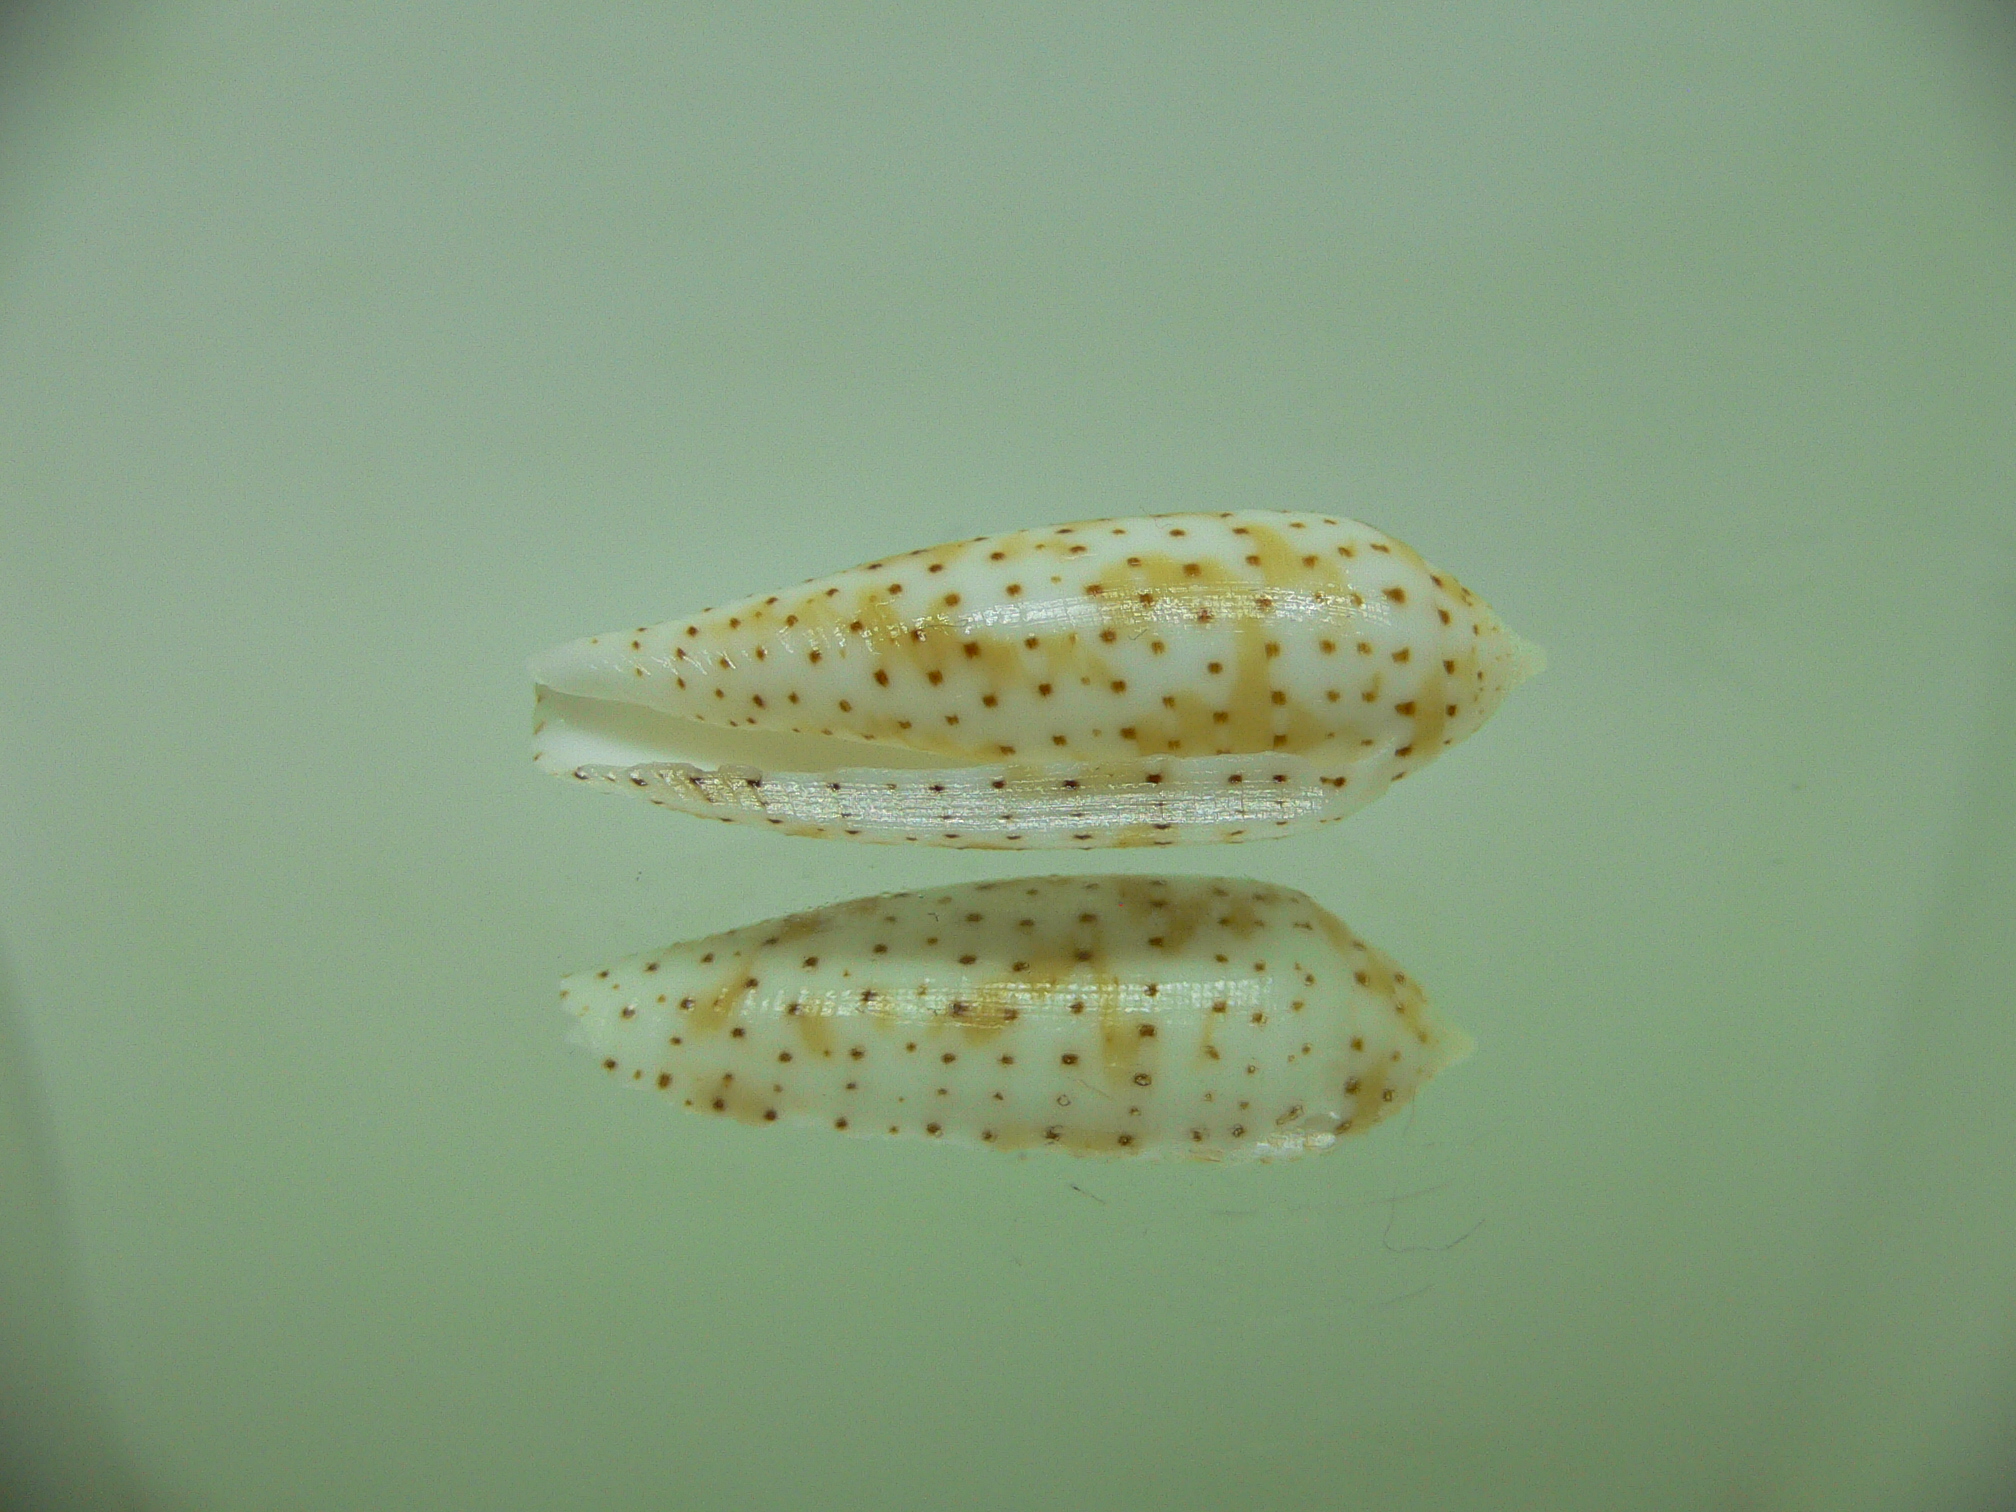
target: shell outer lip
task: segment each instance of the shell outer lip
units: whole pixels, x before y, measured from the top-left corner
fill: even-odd
[[[817,773],[775,773],[730,763],[711,769],[676,760],[624,766],[581,764],[571,771],[578,781],[637,792],[664,806],[709,817],[803,827],[816,833],[899,842],[913,835],[940,844],[985,848],[998,842],[1012,846],[1039,835],[1032,848],[1087,848],[1277,837],[1337,816],[1345,805],[1363,801],[1340,785],[1328,787],[1301,758],[1274,757],[1263,782],[1196,779],[1191,782],[1107,784],[1004,766],[960,768],[936,775],[955,779],[927,784],[916,771],[856,768]],[[1184,765],[1217,769],[1237,779],[1252,763],[1244,757],[1192,758]]]

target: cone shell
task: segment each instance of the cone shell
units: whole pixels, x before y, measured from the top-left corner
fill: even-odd
[[[546,770],[682,810],[805,834],[957,846],[1080,847],[1255,838],[1346,815],[1475,731],[1542,659],[1473,592],[1399,541],[1356,521],[1319,515],[1254,512],[1110,520],[1022,531],[910,553],[659,625],[591,637],[536,658],[535,758]],[[682,760],[674,748],[697,735],[713,757]]]
[[[575,1037],[617,1081],[662,1092],[682,1107],[759,1126],[796,1125],[987,1146],[1222,1160],[1319,1152],[1402,1108],[1428,1077],[1468,1051],[1468,1038],[1435,1023],[1418,983],[1301,892],[1229,878],[1103,876],[1025,879],[865,898],[650,952],[563,982],[562,1007],[576,1020]]]

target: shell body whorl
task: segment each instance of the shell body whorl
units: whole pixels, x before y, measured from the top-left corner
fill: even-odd
[[[1540,660],[1475,594],[1401,543],[1359,522],[1319,515],[1249,512],[1111,520],[1021,531],[908,553],[656,626],[592,637],[534,660],[534,680],[557,696],[545,712],[616,702],[721,733],[815,737],[841,753],[825,767],[579,759],[578,741],[538,744],[540,764],[577,779],[625,788],[667,806],[806,833],[973,846],[1083,846],[1248,838],[1351,812],[1476,729]]]

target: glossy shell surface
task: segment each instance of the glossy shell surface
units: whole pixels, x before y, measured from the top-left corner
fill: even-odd
[[[1258,838],[1351,813],[1476,730],[1542,659],[1470,589],[1376,528],[1335,516],[1253,512],[1132,518],[1026,530],[912,552],[661,624],[586,638],[536,659],[535,759],[555,774],[636,794],[666,807],[803,834],[958,846],[1083,847]],[[707,734],[717,760],[687,760],[670,753],[680,727]],[[633,715],[621,739],[606,739],[612,707]]]
[[[757,1126],[806,1125],[857,1135],[895,1135],[991,1147],[1228,1160],[1321,1152],[1405,1106],[1426,1079],[1468,1050],[1467,1037],[1437,1024],[1417,982],[1301,892],[1244,880],[1093,875],[990,882],[860,899],[657,950],[564,981],[561,997],[578,1041],[615,1080],[660,1092],[684,1108]]]

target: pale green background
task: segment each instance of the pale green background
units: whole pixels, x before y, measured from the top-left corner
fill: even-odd
[[[2015,1042],[2010,1010],[2016,569],[2016,58],[1989,12],[1876,4],[1175,6],[198,5],[11,14],[0,115],[0,1030],[8,1474],[88,1504],[198,1509],[1705,1509],[1975,1506],[2010,1422]],[[1143,855],[1026,857],[848,848],[693,822],[542,779],[527,760],[530,652],[944,538],[1084,516],[1218,507],[1321,508],[1371,519],[1461,575],[1554,660],[1479,737],[1347,825],[1278,844]],[[885,887],[1115,865],[1255,875],[1307,889],[1408,966],[1481,1045],[1402,1121],[1331,1157],[1262,1170],[1085,1163],[721,1127],[614,1090],[563,1045],[555,978],[641,948]]]

